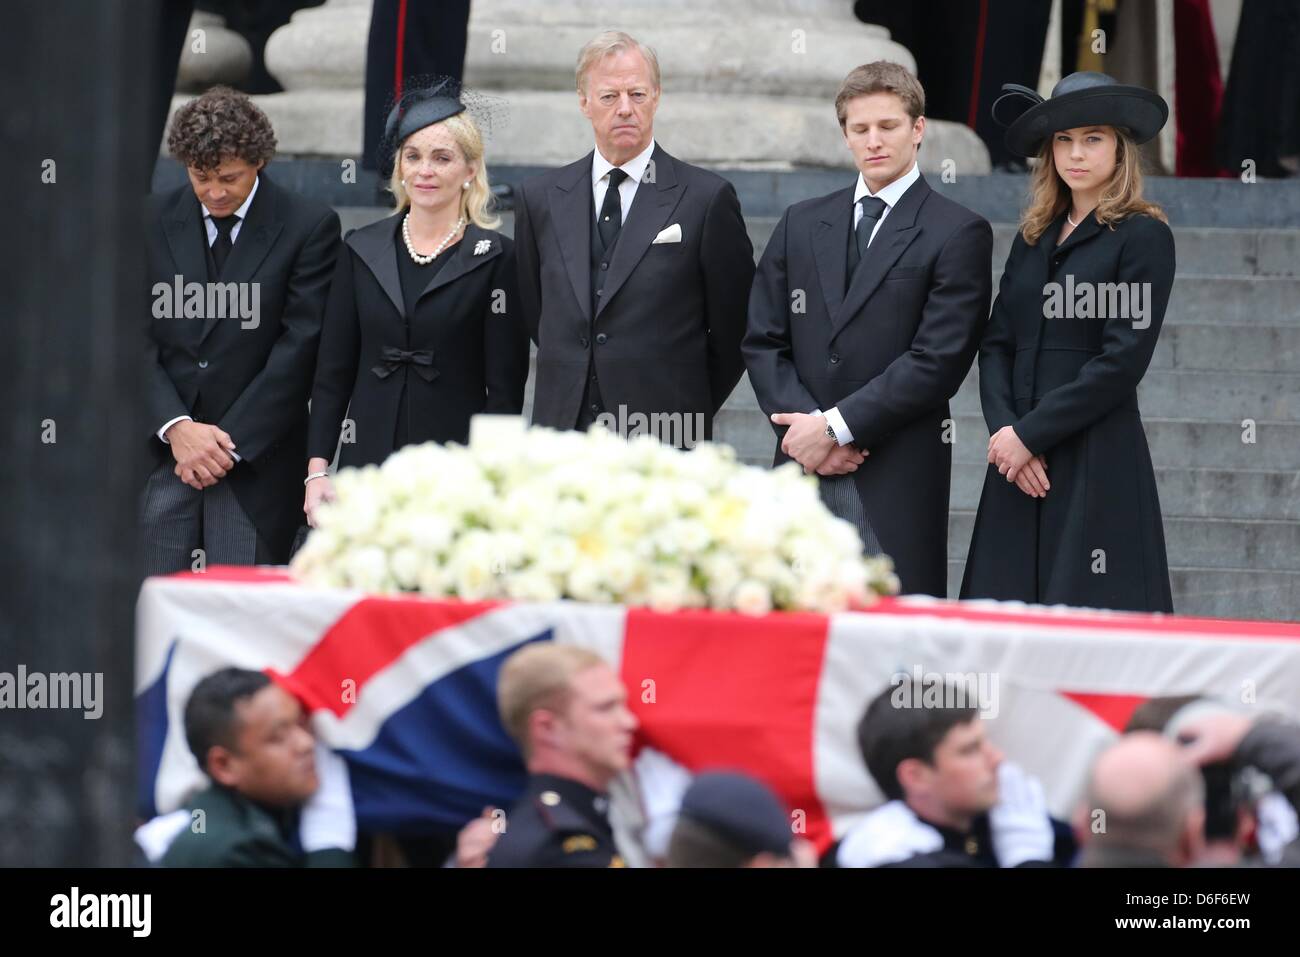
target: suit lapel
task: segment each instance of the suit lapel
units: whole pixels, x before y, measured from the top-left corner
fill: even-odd
[[[238,236],[234,242],[219,281],[223,283],[240,283],[250,281],[265,258],[283,228],[279,209],[278,190],[264,174],[260,174],[261,180],[245,220],[240,226]],[[220,316],[207,316],[205,320],[200,342],[208,336],[219,320]]]
[[[476,268],[494,259],[503,251],[500,240],[471,223],[466,229],[464,235],[455,248],[452,260],[444,265],[430,281],[420,295],[421,299],[441,287],[450,283]],[[487,242],[491,245],[480,254],[474,254],[479,242]]]
[[[846,189],[831,195],[828,199],[820,220],[812,229],[812,240],[814,259],[828,313],[833,318],[837,316],[845,294],[847,261],[847,245],[853,209],[852,190]]]
[[[639,185],[627,219],[620,230],[596,315],[599,316],[648,250],[654,238],[665,225],[682,194],[682,189],[676,181],[675,165],[671,157],[657,145],[650,160],[654,175],[653,182],[643,182]]]
[[[585,319],[591,319],[590,263],[591,223],[588,218],[595,215],[592,207],[590,179],[593,153],[565,169],[549,190],[548,201],[554,234],[561,247],[565,270]]]
[[[178,273],[187,282],[205,282],[208,277],[205,249],[206,233],[202,218],[200,205],[192,189],[187,184],[179,193],[166,221],[166,236],[169,248]]]
[[[400,317],[406,315],[397,262],[398,249],[392,237],[395,228],[394,219],[391,215],[372,227],[366,227],[352,232],[345,241],[373,274],[380,287],[389,298]]]
[[[878,287],[885,275],[920,232],[915,222],[920,209],[930,190],[923,177],[919,177],[889,212],[872,241],[864,258],[854,275],[839,311],[832,316],[832,339],[857,315]],[[847,257],[847,248],[840,251],[840,259]]]

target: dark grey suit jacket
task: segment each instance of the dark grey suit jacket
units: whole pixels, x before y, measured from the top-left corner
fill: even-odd
[[[565,429],[575,427],[592,357],[606,410],[617,415],[620,405],[629,413],[701,413],[709,436],[713,418],[744,372],[740,344],[745,325],[746,304],[754,270],[752,248],[733,186],[717,175],[675,159],[657,145],[646,181],[641,183],[617,241],[599,302],[593,312],[591,286],[591,225],[595,214],[590,180],[593,155],[523,183],[516,200],[515,243],[523,316],[538,349],[533,423]],[[658,233],[675,224],[681,226],[681,242],[653,244]]]
[[[221,283],[237,283],[258,293],[256,322],[235,317],[152,317],[148,323],[144,369],[148,414],[145,436],[157,461],[171,458],[170,449],[153,434],[167,421],[182,414],[218,426],[230,435],[242,460],[225,478],[276,561],[287,561],[293,537],[302,520],[302,477],[306,459],[307,409],[327,293],[340,245],[340,218],[328,207],[280,188],[264,173],[225,267]],[[190,185],[148,199],[146,229],[150,283],[207,282],[206,239],[201,207]]]
[[[951,460],[948,401],[969,371],[990,309],[992,231],[986,220],[937,193],[920,177],[889,212],[846,290],[847,254],[853,211],[853,188],[793,205],[783,215],[761,259],[750,300],[744,354],[751,382],[763,412],[810,412],[838,407],[858,446],[871,454],[853,475],[868,519],[885,553],[893,558],[905,592],[945,596],[947,526]],[[777,428],[776,464],[787,461],[778,444],[785,429]]]

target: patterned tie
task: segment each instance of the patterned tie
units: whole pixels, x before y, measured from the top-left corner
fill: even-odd
[[[604,197],[598,220],[598,229],[603,244],[607,250],[613,243],[621,228],[622,220],[621,203],[619,187],[629,176],[623,169],[615,168],[608,173],[609,184]]]
[[[224,266],[233,247],[232,230],[241,220],[237,214],[224,217],[212,217],[212,221],[216,228],[218,234],[212,246],[212,252],[218,278],[222,275]]]

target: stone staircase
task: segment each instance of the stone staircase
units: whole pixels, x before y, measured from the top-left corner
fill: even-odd
[[[1164,519],[1176,612],[1184,614],[1255,619],[1300,619],[1300,227],[1176,226],[1178,274],[1156,355],[1140,390],[1140,402],[1155,466]],[[954,597],[959,587],[983,477],[988,433],[980,413],[977,370],[973,369],[952,402],[956,422],[949,547],[949,594]],[[770,464],[775,439],[744,378],[717,417],[716,438],[732,445],[745,462]],[[985,211],[995,222],[994,287],[1014,234],[1010,216]],[[759,255],[776,223],[775,215],[747,216],[751,237]],[[346,226],[369,221],[383,211],[342,208]],[[761,198],[752,203],[742,190],[744,206],[769,212]],[[1245,420],[1254,421],[1254,442],[1247,441]]]

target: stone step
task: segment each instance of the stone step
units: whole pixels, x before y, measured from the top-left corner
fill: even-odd
[[[1174,418],[1239,423],[1248,418],[1260,422],[1294,423],[1300,421],[1300,372],[1224,372],[1153,370],[1148,372],[1139,388],[1139,401],[1143,414],[1156,418]],[[978,416],[981,412],[977,373],[973,368],[951,402],[954,415]],[[735,389],[726,406],[735,410],[757,409],[757,401],[745,376]]]
[[[1178,418],[1240,423],[1244,420],[1290,422],[1300,421],[1300,372],[1257,372],[1179,371],[1154,369],[1145,375],[1139,388],[1139,402],[1143,414],[1161,418]],[[976,372],[972,371],[952,401],[954,414],[977,414],[981,410]]]
[[[1209,568],[1250,568],[1300,572],[1300,521],[1173,517],[1165,516],[1164,523],[1166,546],[1171,566],[1195,566]],[[950,514],[948,551],[949,559],[964,559],[968,551],[974,516],[973,510],[952,510]]]
[[[1179,615],[1256,620],[1295,620],[1300,606],[1300,573],[1283,571],[1264,571],[1246,568],[1171,567],[1170,574],[1175,613]],[[948,562],[948,595],[954,598],[958,596],[966,561],[953,559]]]
[[[1201,468],[1157,468],[1155,472],[1162,514],[1166,517],[1211,518],[1300,521],[1300,472],[1293,470],[1236,470]],[[950,505],[954,510],[974,510],[978,506],[988,467],[987,463],[961,462],[953,466]],[[1051,473],[1049,456],[1048,478]]]
[[[1143,416],[1143,422],[1153,461],[1158,467],[1179,468],[1282,470],[1300,470],[1300,423],[1258,422],[1252,443],[1243,441],[1244,431],[1238,422],[1219,422]],[[989,432],[982,416],[966,414],[955,417],[954,463],[984,464]],[[761,413],[753,413],[750,428],[759,429],[765,426]]]
[[[1180,370],[1289,373],[1300,370],[1300,322],[1289,324],[1242,324],[1233,326],[1206,322],[1176,322],[1163,326],[1151,365],[1151,369],[1173,369]]]
[[[1259,229],[1179,226],[1174,225],[1178,275],[1290,277],[1300,276],[1300,229]],[[993,223],[994,241],[992,260],[995,270],[1000,271],[1007,257],[1018,226],[1012,223]],[[746,215],[746,222],[751,239],[760,255],[778,221],[777,217]]]

